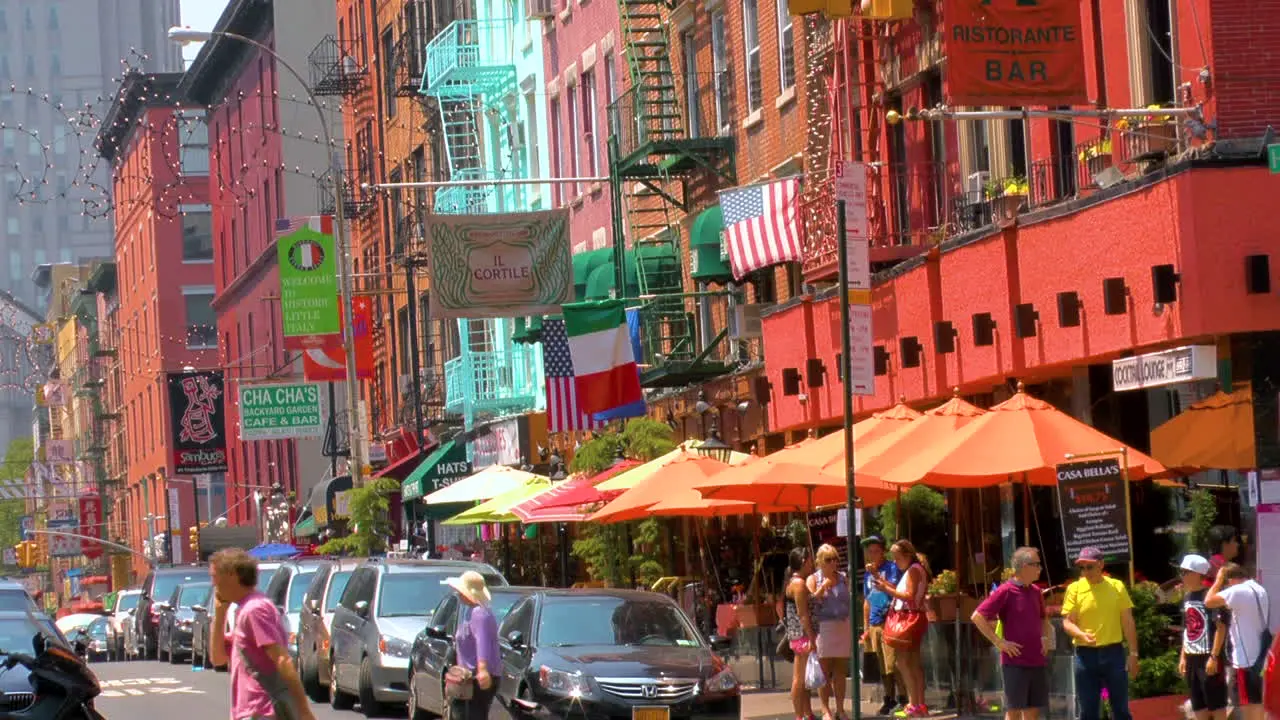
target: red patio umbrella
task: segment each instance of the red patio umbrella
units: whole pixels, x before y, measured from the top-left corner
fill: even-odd
[[[624,491],[600,492],[595,486],[641,463],[626,459],[593,476],[579,474],[554,485],[547,490],[513,507],[510,511],[525,524],[549,522],[577,522],[587,519],[596,505],[607,502],[620,495]]]

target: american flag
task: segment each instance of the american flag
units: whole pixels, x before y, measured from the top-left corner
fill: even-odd
[[[755,270],[785,262],[799,262],[802,256],[799,217],[799,178],[793,177],[780,180],[720,191],[719,196],[727,238],[727,248],[733,274],[738,281]]]
[[[606,423],[594,421],[591,413],[582,412],[578,406],[573,363],[570,354],[568,340],[563,319],[547,319],[543,324],[541,337],[543,346],[546,386],[548,422],[548,432],[583,431],[601,427]]]

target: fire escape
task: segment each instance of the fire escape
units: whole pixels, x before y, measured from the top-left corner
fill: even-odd
[[[526,163],[502,163],[505,155],[517,156],[512,141],[516,110],[505,100],[516,91],[516,67],[510,53],[516,23],[509,18],[457,19],[445,27],[427,44],[420,93],[438,103],[441,134],[450,181],[484,180],[527,175]],[[460,414],[468,429],[480,418],[500,416],[536,407],[540,391],[540,354],[537,347],[513,342],[508,320],[458,320],[459,355],[444,362],[445,412]],[[517,210],[524,193],[497,192],[492,184],[438,188],[433,201],[435,214],[477,214]],[[491,142],[480,143],[486,126],[493,130]]]
[[[313,48],[308,57],[310,87],[316,96],[337,96],[349,100],[362,92],[368,77],[368,70],[361,62],[351,42],[328,34]],[[335,177],[334,169],[329,169],[317,180],[318,206],[321,214],[336,214],[336,188],[341,184],[342,211],[346,219],[354,221],[366,218],[376,207],[376,198],[372,192],[363,188],[359,182],[350,177],[350,173],[343,173],[341,178]],[[367,162],[357,146],[356,151],[358,159],[372,173],[372,152]],[[373,177],[362,173],[361,177]]]
[[[698,112],[698,108],[683,108],[671,62],[668,29],[664,16],[671,6],[663,0],[618,0],[625,55],[631,88],[610,105],[609,163],[613,206],[613,261],[603,267],[613,270],[616,296],[639,304],[642,330],[642,383],[647,387],[679,387],[724,374],[732,369],[732,358],[726,353],[714,353],[728,333],[722,329],[713,339],[699,329],[711,325],[708,318],[698,319],[699,296],[684,293],[680,220],[693,212],[693,196],[707,184],[728,186],[737,183],[732,136],[690,136],[685,123],[686,113]]]

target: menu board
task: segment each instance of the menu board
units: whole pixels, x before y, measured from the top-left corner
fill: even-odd
[[[1057,464],[1058,496],[1068,564],[1073,562],[1084,547],[1098,548],[1108,563],[1123,563],[1129,560],[1131,550],[1127,519],[1128,508],[1123,475],[1118,457]]]

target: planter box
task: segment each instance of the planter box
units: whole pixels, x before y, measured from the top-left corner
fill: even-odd
[[[1094,177],[1113,166],[1112,154],[1107,153],[1086,158],[1086,169],[1089,175],[1090,184]]]
[[[1187,697],[1180,695],[1166,695],[1135,700],[1130,700],[1129,706],[1133,720],[1169,720],[1183,717],[1182,707]]]
[[[751,604],[749,605],[738,605],[734,607],[738,626],[743,627],[774,627],[778,622],[778,617],[773,604]]]
[[[1019,211],[1026,202],[1026,195],[1001,195],[991,199],[991,203],[993,219],[997,221],[1006,221],[1015,219]]]
[[[947,623],[954,622],[957,618],[967,622],[977,607],[977,600],[964,594],[951,594],[938,596],[929,596],[926,600],[926,613],[931,623]]]

